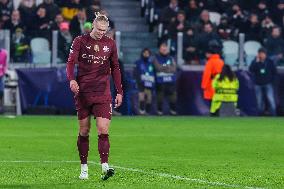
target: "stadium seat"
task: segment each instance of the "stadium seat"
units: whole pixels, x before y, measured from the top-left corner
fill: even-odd
[[[47,39],[43,38],[33,38],[31,41],[30,46],[31,44],[31,51],[33,59],[32,60],[33,63],[42,63],[47,64],[45,63],[50,63],[51,59],[51,51],[49,49],[49,43]]]
[[[231,65],[231,66],[236,64],[237,63],[239,48],[239,44],[236,42],[231,40],[227,40],[223,42],[223,50],[224,60],[226,64]]]
[[[247,41],[246,43],[245,41],[244,48],[245,54],[246,64],[248,65],[252,64],[251,63],[255,58],[258,52],[259,48],[261,48],[261,44],[259,42],[255,41]]]
[[[217,12],[209,12],[209,18],[211,22],[217,26],[220,24],[221,16],[221,14]]]

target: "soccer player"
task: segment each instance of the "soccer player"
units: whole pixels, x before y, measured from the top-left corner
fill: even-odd
[[[71,47],[66,69],[67,73],[67,77],[70,82],[70,88],[75,95],[75,102],[79,123],[79,134],[77,142],[77,145],[81,162],[81,173],[79,177],[81,179],[88,179],[88,169],[87,162],[89,147],[89,134],[91,127],[91,116],[93,115],[96,119],[96,123],[98,135],[98,148],[102,169],[102,179],[105,180],[114,175],[114,169],[109,167],[108,162],[109,150],[110,146],[108,134],[112,111],[112,103],[109,78],[111,73],[113,78],[117,92],[115,100],[115,108],[121,106],[123,94],[121,82],[121,75],[119,67],[117,52],[115,41],[105,36],[109,26],[109,22],[107,17],[99,13],[96,13],[96,17],[93,22],[93,28],[91,33],[82,35],[75,38]],[[78,64],[78,72],[75,80],[74,71],[75,64]]]

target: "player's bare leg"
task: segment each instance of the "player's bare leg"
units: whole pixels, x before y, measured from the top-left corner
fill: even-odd
[[[89,134],[91,126],[90,120],[90,116],[88,116],[88,117],[81,120],[79,120],[79,134],[77,142],[77,145],[81,162],[81,173],[79,177],[81,179],[88,179],[88,169],[87,162],[89,147]]]
[[[108,162],[109,150],[110,146],[109,139],[108,131],[109,131],[110,120],[105,118],[99,117],[98,118],[97,116],[96,121],[98,136],[98,151],[99,151],[102,168],[102,174],[103,172],[102,178],[103,180],[107,180],[110,177],[114,175],[114,169],[109,167]]]

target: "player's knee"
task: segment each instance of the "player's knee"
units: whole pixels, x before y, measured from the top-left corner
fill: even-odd
[[[86,127],[82,127],[81,126],[80,131],[81,136],[88,136],[90,131],[90,129]]]
[[[98,133],[101,134],[108,134],[108,128],[106,127],[98,127]]]
[[[101,130],[101,134],[108,134],[108,129],[105,128]]]

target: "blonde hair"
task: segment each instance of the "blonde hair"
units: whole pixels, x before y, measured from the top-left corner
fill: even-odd
[[[109,25],[109,20],[107,16],[103,14],[102,14],[99,12],[95,12],[95,19],[94,20],[98,22],[100,21],[105,22]]]

